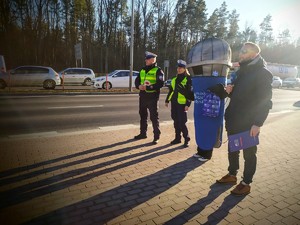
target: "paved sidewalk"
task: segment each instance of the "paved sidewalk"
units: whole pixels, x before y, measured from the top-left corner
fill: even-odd
[[[300,224],[300,111],[281,114],[271,114],[262,130],[258,155],[258,165],[250,195],[243,197],[230,196],[232,186],[215,184],[215,180],[226,174],[228,165],[226,143],[214,151],[212,160],[203,163],[191,157],[196,151],[193,122],[188,123],[192,139],[190,148],[182,148],[181,145],[172,146],[168,143],[173,139],[174,131],[171,124],[162,124],[162,138],[158,145],[149,144],[152,140],[152,127],[150,130],[148,139],[135,141],[131,138],[140,130],[136,127],[112,129],[104,129],[96,132],[25,139],[1,139],[0,180],[0,223],[4,225],[15,224],[80,224],[118,224],[123,225],[146,224],[150,225],[165,224],[274,224]],[[241,169],[238,175],[239,180],[242,173]],[[240,167],[243,168],[242,155]]]

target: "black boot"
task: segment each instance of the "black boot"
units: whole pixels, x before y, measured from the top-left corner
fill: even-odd
[[[152,144],[155,144],[153,145],[158,144],[159,140],[160,137],[158,136],[154,136],[154,138],[152,142]]]
[[[182,146],[187,147],[189,146],[190,137],[186,137],[188,138],[185,138],[184,145]]]
[[[172,145],[173,145],[181,143],[181,140],[176,138],[169,143]]]
[[[136,136],[134,136],[134,139],[140,140],[138,139],[143,139],[147,138],[146,134],[140,134]]]
[[[170,142],[171,145],[173,145],[181,143],[181,134],[176,132],[175,133],[175,139]]]

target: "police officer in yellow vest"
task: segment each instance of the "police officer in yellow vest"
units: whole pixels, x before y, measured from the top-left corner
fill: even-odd
[[[145,51],[145,60],[146,66],[142,68],[139,75],[135,80],[135,84],[136,88],[140,90],[139,97],[139,103],[140,125],[140,134],[134,137],[134,139],[143,139],[147,138],[147,129],[148,109],[150,114],[150,120],[152,121],[153,131],[154,135],[153,144],[157,144],[161,133],[159,127],[158,102],[160,94],[160,90],[163,86],[164,74],[160,67],[157,66],[156,59],[157,55],[151,52]]]
[[[181,143],[181,132],[184,139],[184,147],[188,147],[190,139],[187,128],[186,124],[187,120],[187,112],[191,104],[191,101],[187,99],[183,94],[179,93],[179,87],[181,93],[183,88],[183,90],[188,93],[192,93],[192,81],[188,71],[186,68],[186,62],[182,60],[177,60],[177,75],[172,78],[170,87],[169,88],[169,92],[166,98],[165,103],[166,107],[168,107],[170,101],[171,103],[171,117],[174,121],[175,135],[175,139],[170,144],[177,144]]]

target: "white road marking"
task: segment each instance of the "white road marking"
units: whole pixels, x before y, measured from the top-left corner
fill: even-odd
[[[103,105],[93,105],[89,106],[69,106],[55,107],[47,107],[47,109],[65,109],[80,108],[96,108],[103,107]]]
[[[70,135],[85,134],[103,132],[119,130],[128,129],[138,129],[139,125],[130,124],[126,124],[124,125],[119,125],[109,126],[99,127],[98,129],[94,129],[75,131],[66,131],[68,132],[60,131],[62,132],[52,131],[46,132],[34,133],[26,134],[12,135],[6,136],[10,139],[27,139],[43,137],[67,136]],[[289,113],[293,112],[298,111],[297,109],[295,110],[286,110],[275,112],[270,112],[271,115],[276,115],[285,113]],[[173,124],[173,120],[168,120],[170,121],[161,121],[160,124],[162,126],[169,126]],[[188,119],[187,123],[193,123],[194,121],[195,120],[189,119]],[[152,127],[152,124],[150,122],[149,127]],[[93,106],[91,107],[96,107],[94,106]]]
[[[281,114],[293,112],[297,111],[297,109],[293,110],[284,110],[275,112],[271,112],[268,114],[272,115]]]
[[[44,132],[34,133],[26,134],[12,135],[8,136],[9,138],[18,139],[30,138],[39,137],[48,137],[57,135],[59,134],[55,131],[52,131],[48,132]]]
[[[108,131],[119,130],[133,128],[137,128],[140,126],[138,125],[131,124],[127,124],[125,125],[119,125],[111,126],[99,127],[99,130],[104,131]]]
[[[10,139],[27,139],[43,137],[47,137],[64,136],[93,133],[103,132],[120,130],[127,129],[138,129],[139,125],[130,124],[126,124],[124,125],[120,125],[108,126],[100,127],[97,129],[92,129],[86,130],[61,132],[53,131],[48,132],[32,133],[28,134],[10,135],[7,137]],[[170,125],[174,122],[172,121],[164,121],[160,122],[161,126]],[[188,120],[188,124],[189,123],[194,121]],[[149,124],[149,127],[152,127],[152,124]]]

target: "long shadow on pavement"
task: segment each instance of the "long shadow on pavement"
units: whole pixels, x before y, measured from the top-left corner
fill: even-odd
[[[208,216],[208,221],[205,223],[206,225],[217,224],[223,220],[229,213],[229,211],[246,197],[247,196],[237,196],[229,195],[227,196],[226,196],[221,206],[213,213]]]
[[[224,192],[233,187],[230,185],[225,185],[214,183],[216,184],[211,185],[209,193],[204,197],[200,199],[183,212],[165,223],[167,225],[179,225],[184,224],[194,217],[201,213],[202,211],[218,197]],[[224,200],[224,201],[220,207],[214,212],[208,216],[208,220],[205,224],[209,225],[213,224],[217,224],[228,215],[229,211],[242,200],[246,196],[238,196],[228,195]]]
[[[147,151],[140,152],[133,154],[129,154],[125,156],[112,160],[108,160],[102,163],[96,164],[92,166],[84,167],[56,175],[27,184],[23,185],[1,192],[0,193],[0,209],[39,197],[48,194],[52,192],[61,190],[69,187],[89,180],[101,175],[112,172],[116,170],[124,168],[146,160],[166,154],[170,153],[178,149],[178,147],[165,150],[170,145],[164,145],[153,148]],[[134,146],[126,148],[125,147],[126,151],[122,149],[118,150],[120,154],[143,146],[147,146],[149,144],[144,144],[142,145]],[[118,165],[107,168],[104,167],[114,164],[112,163],[118,163],[130,159],[132,160]],[[100,171],[98,170],[102,168],[106,168]],[[135,159],[133,157],[141,157]],[[163,150],[165,151],[158,151]]]
[[[25,223],[26,224],[70,224],[74,225],[79,224],[88,224],[92,222],[92,224],[104,224],[141,204],[148,201],[169,189],[180,182],[187,174],[189,172],[201,165],[202,163],[192,157],[161,170],[153,174],[132,181],[92,197],[72,205],[56,210]],[[167,153],[173,151],[178,148],[174,148],[164,152]]]
[[[11,183],[20,181],[34,177],[43,174],[51,172],[72,166],[77,165],[81,163],[84,163],[103,158],[120,154],[127,152],[134,149],[137,149],[151,145],[146,143],[147,144],[143,144],[124,148],[118,150],[112,151],[86,158],[73,161],[68,163],[64,163],[51,167],[49,167],[22,174],[17,176],[5,178],[3,180],[1,176],[0,182],[0,186],[6,185]],[[132,140],[127,140],[129,141],[120,142],[106,146],[101,147],[92,149],[78,153],[43,162],[31,165],[27,167],[22,167],[22,170],[19,169],[19,172],[23,172],[26,171],[26,168],[36,168],[47,165],[56,163],[60,161],[68,160],[80,156],[84,156],[88,154],[102,151],[106,149],[109,149],[116,146],[120,146],[124,144],[132,142]],[[108,162],[102,164],[104,167]],[[19,168],[15,169],[16,170]]]
[[[0,182],[0,186],[8,184],[8,183],[17,181],[23,178],[24,177],[20,176],[13,178],[1,179],[7,176],[11,176],[15,174],[19,173],[40,167],[47,166],[47,165],[56,163],[62,161],[77,157],[96,152],[103,150],[108,149],[135,141],[134,139],[130,139],[128,140],[111,144],[106,146],[102,146],[97,148],[90,149],[86,151],[79,152],[71,155],[68,155],[54,159],[49,160],[34,164],[16,168],[0,172],[0,178],[1,178]],[[111,155],[113,154],[117,154],[125,152],[125,151],[129,149],[124,148],[114,152],[115,153],[110,153],[103,154],[103,157],[105,157],[109,154]],[[24,178],[28,178],[33,176],[29,175],[28,177],[25,176]],[[39,174],[34,174],[34,176],[38,175]],[[46,170],[49,168],[45,169]],[[50,170],[51,172],[51,167]],[[44,171],[47,172],[49,171]]]

